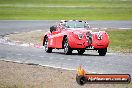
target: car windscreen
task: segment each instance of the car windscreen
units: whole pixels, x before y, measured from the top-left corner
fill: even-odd
[[[67,24],[65,26],[68,28],[84,28],[88,25],[84,22],[74,21],[70,21],[65,23]]]

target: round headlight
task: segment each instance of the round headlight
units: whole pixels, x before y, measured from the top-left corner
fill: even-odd
[[[102,37],[103,35],[100,31],[97,35],[98,40],[102,40]]]
[[[81,39],[83,38],[83,34],[78,34],[78,38]]]

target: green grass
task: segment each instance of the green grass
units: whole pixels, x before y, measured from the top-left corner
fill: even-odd
[[[0,0],[0,19],[3,20],[24,20],[50,20],[71,19],[90,20],[132,20],[132,0],[123,1],[119,0]]]
[[[17,85],[13,85],[2,83],[0,83],[0,88],[23,88]]]
[[[109,35],[110,43],[109,48],[113,50],[114,51],[123,52],[127,52],[132,53],[132,30],[116,30],[112,29],[114,30],[109,30],[107,31]]]

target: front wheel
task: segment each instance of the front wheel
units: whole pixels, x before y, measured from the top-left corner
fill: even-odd
[[[68,55],[72,54],[72,50],[69,45],[68,42],[67,36],[64,40],[64,52],[67,56]]]
[[[45,50],[47,53],[51,53],[52,52],[52,48],[49,48],[48,45],[48,37],[46,37],[44,43]]]
[[[105,56],[107,51],[107,47],[106,49],[99,49],[98,52],[100,56]]]

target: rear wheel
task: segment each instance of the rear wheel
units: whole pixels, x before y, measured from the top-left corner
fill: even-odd
[[[52,48],[49,48],[48,45],[48,37],[46,37],[44,43],[45,50],[47,53],[51,53],[52,52]]]
[[[98,52],[100,56],[105,56],[107,51],[107,47],[106,49],[99,49]]]
[[[85,49],[79,49],[81,50],[77,50],[79,55],[82,55],[85,51]]]
[[[68,42],[67,36],[64,40],[64,52],[67,56],[68,55],[72,54],[72,50],[69,45]]]

